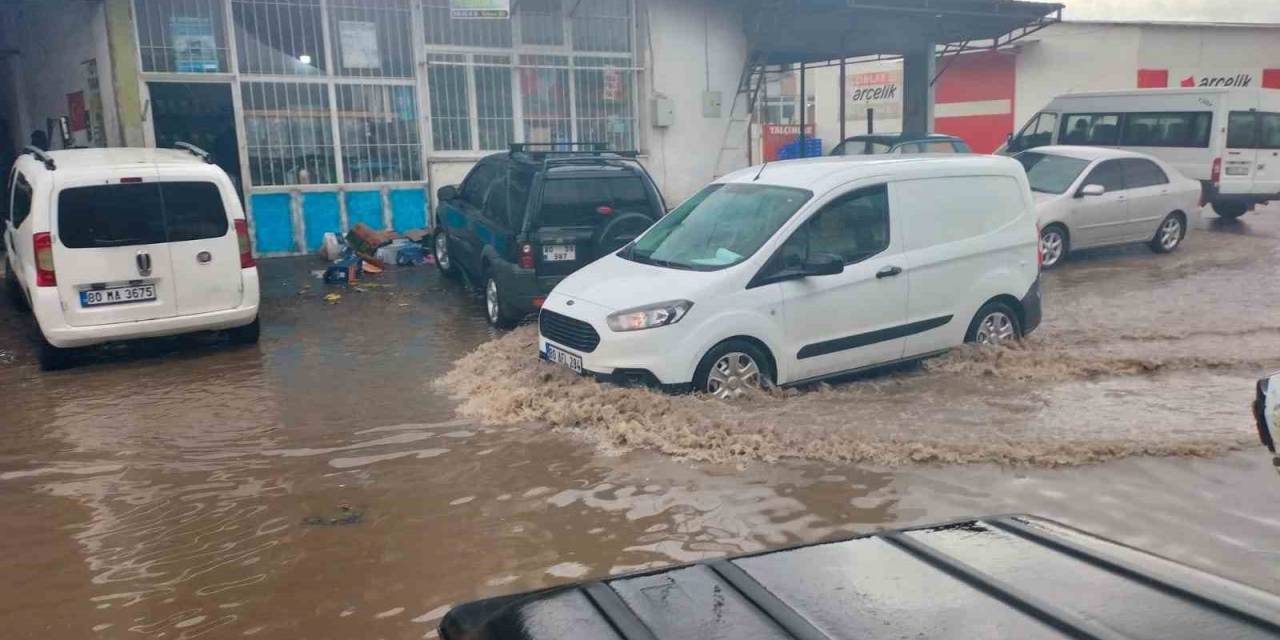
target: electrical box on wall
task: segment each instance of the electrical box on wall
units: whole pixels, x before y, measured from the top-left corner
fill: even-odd
[[[674,104],[671,98],[664,96],[658,96],[653,99],[653,127],[664,128],[673,126],[674,122]]]
[[[718,91],[706,91],[703,95],[703,115],[707,118],[718,118],[722,117],[722,93]]]

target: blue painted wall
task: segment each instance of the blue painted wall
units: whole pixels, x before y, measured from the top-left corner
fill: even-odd
[[[363,223],[376,230],[381,230],[385,228],[383,215],[381,193],[377,191],[361,191],[345,193],[348,219],[348,224],[352,227],[359,223]]]
[[[426,189],[404,189],[402,190],[392,190],[389,197],[392,210],[393,230],[400,232],[426,227]]]
[[[336,193],[321,193],[309,192],[302,195],[302,209],[305,228],[305,246],[308,251],[318,250],[323,244],[323,237],[326,232],[342,233],[339,201]]]
[[[274,253],[293,252],[297,250],[294,238],[291,209],[291,194],[259,194],[251,196],[255,233],[255,250],[260,253]]]

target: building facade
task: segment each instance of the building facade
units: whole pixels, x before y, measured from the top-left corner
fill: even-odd
[[[1280,24],[1232,24],[1167,22],[1064,22],[1053,25],[1008,47],[942,57],[936,62],[939,74],[935,83],[935,131],[964,137],[977,152],[991,152],[1055,96],[1070,92],[1209,85],[1280,89]],[[866,108],[876,109],[875,128],[880,131],[900,130],[901,92],[884,90],[901,86],[901,61],[864,61],[848,65],[845,86],[841,87],[837,68],[827,67],[812,72],[811,82],[816,86],[816,132],[828,150],[839,141],[839,101],[842,94],[847,102],[845,130],[851,135],[866,132]]]
[[[731,3],[702,0],[528,0],[478,3],[453,0],[116,0],[39,2],[26,0],[2,17],[0,39],[7,54],[0,68],[0,84],[13,90],[2,99],[10,156],[34,129],[45,130],[60,149],[61,127],[68,130],[68,144],[84,146],[170,146],[182,140],[207,149],[242,188],[259,255],[290,255],[318,249],[326,232],[341,232],[358,223],[401,230],[427,226],[432,191],[459,182],[477,159],[517,143],[606,142],[612,149],[637,149],[669,199],[680,199],[711,179],[724,142],[730,106],[746,56],[746,39]],[[655,127],[648,115],[655,97],[671,107],[671,117]]]

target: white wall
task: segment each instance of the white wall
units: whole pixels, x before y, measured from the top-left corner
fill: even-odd
[[[1056,96],[1070,92],[1137,88],[1137,69],[1170,69],[1170,86],[1177,86],[1180,74],[1258,72],[1265,67],[1280,68],[1280,29],[1260,27],[1228,27],[1208,25],[1172,25],[1141,23],[1060,23],[1038,33],[1022,45],[1017,57],[1017,78],[1015,105],[1015,128],[1019,128],[1035,113]]]
[[[704,0],[642,0],[638,7],[650,38],[644,38],[644,28],[638,50],[647,70],[642,80],[641,131],[642,145],[648,156],[646,163],[670,205],[676,205],[713,179],[719,153],[724,144],[734,98],[747,53],[742,15],[727,3]],[[666,95],[674,103],[674,125],[666,128],[653,128],[650,98],[656,94]],[[704,118],[702,101],[710,75],[710,90],[722,92],[723,104],[720,118]],[[741,140],[731,140],[728,146],[741,148],[726,164],[735,167],[746,167],[746,127],[734,127],[742,133]]]
[[[19,147],[27,145],[32,128],[45,128],[46,119],[68,115],[67,94],[82,91],[88,92],[83,63],[91,59],[97,59],[105,131],[108,145],[120,145],[113,90],[110,80],[110,59],[103,2],[57,2],[26,0],[10,8],[6,26],[12,29],[3,39],[19,51],[15,61],[19,74],[16,80],[22,84],[22,95],[16,100],[19,113],[14,120],[20,124],[14,134]],[[51,136],[52,148],[60,148],[56,131]],[[87,142],[83,132],[77,136],[77,142]]]

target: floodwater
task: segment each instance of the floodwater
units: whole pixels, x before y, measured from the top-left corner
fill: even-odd
[[[1045,277],[1046,321],[1036,338],[1020,350],[965,351],[913,368],[735,405],[600,387],[531,361],[528,329],[500,337],[485,328],[478,301],[425,268],[392,272],[327,304],[311,258],[263,261],[264,333],[258,348],[232,347],[210,339],[168,340],[97,351],[84,367],[46,375],[35,368],[27,319],[0,303],[0,559],[0,625],[6,638],[429,638],[449,604],[585,578],[969,515],[1031,511],[1274,591],[1280,591],[1280,477],[1253,434],[1248,406],[1254,378],[1280,365],[1280,283],[1274,268],[1280,243],[1280,206],[1226,224],[1207,214],[1174,256],[1153,256],[1144,247],[1090,251]]]

